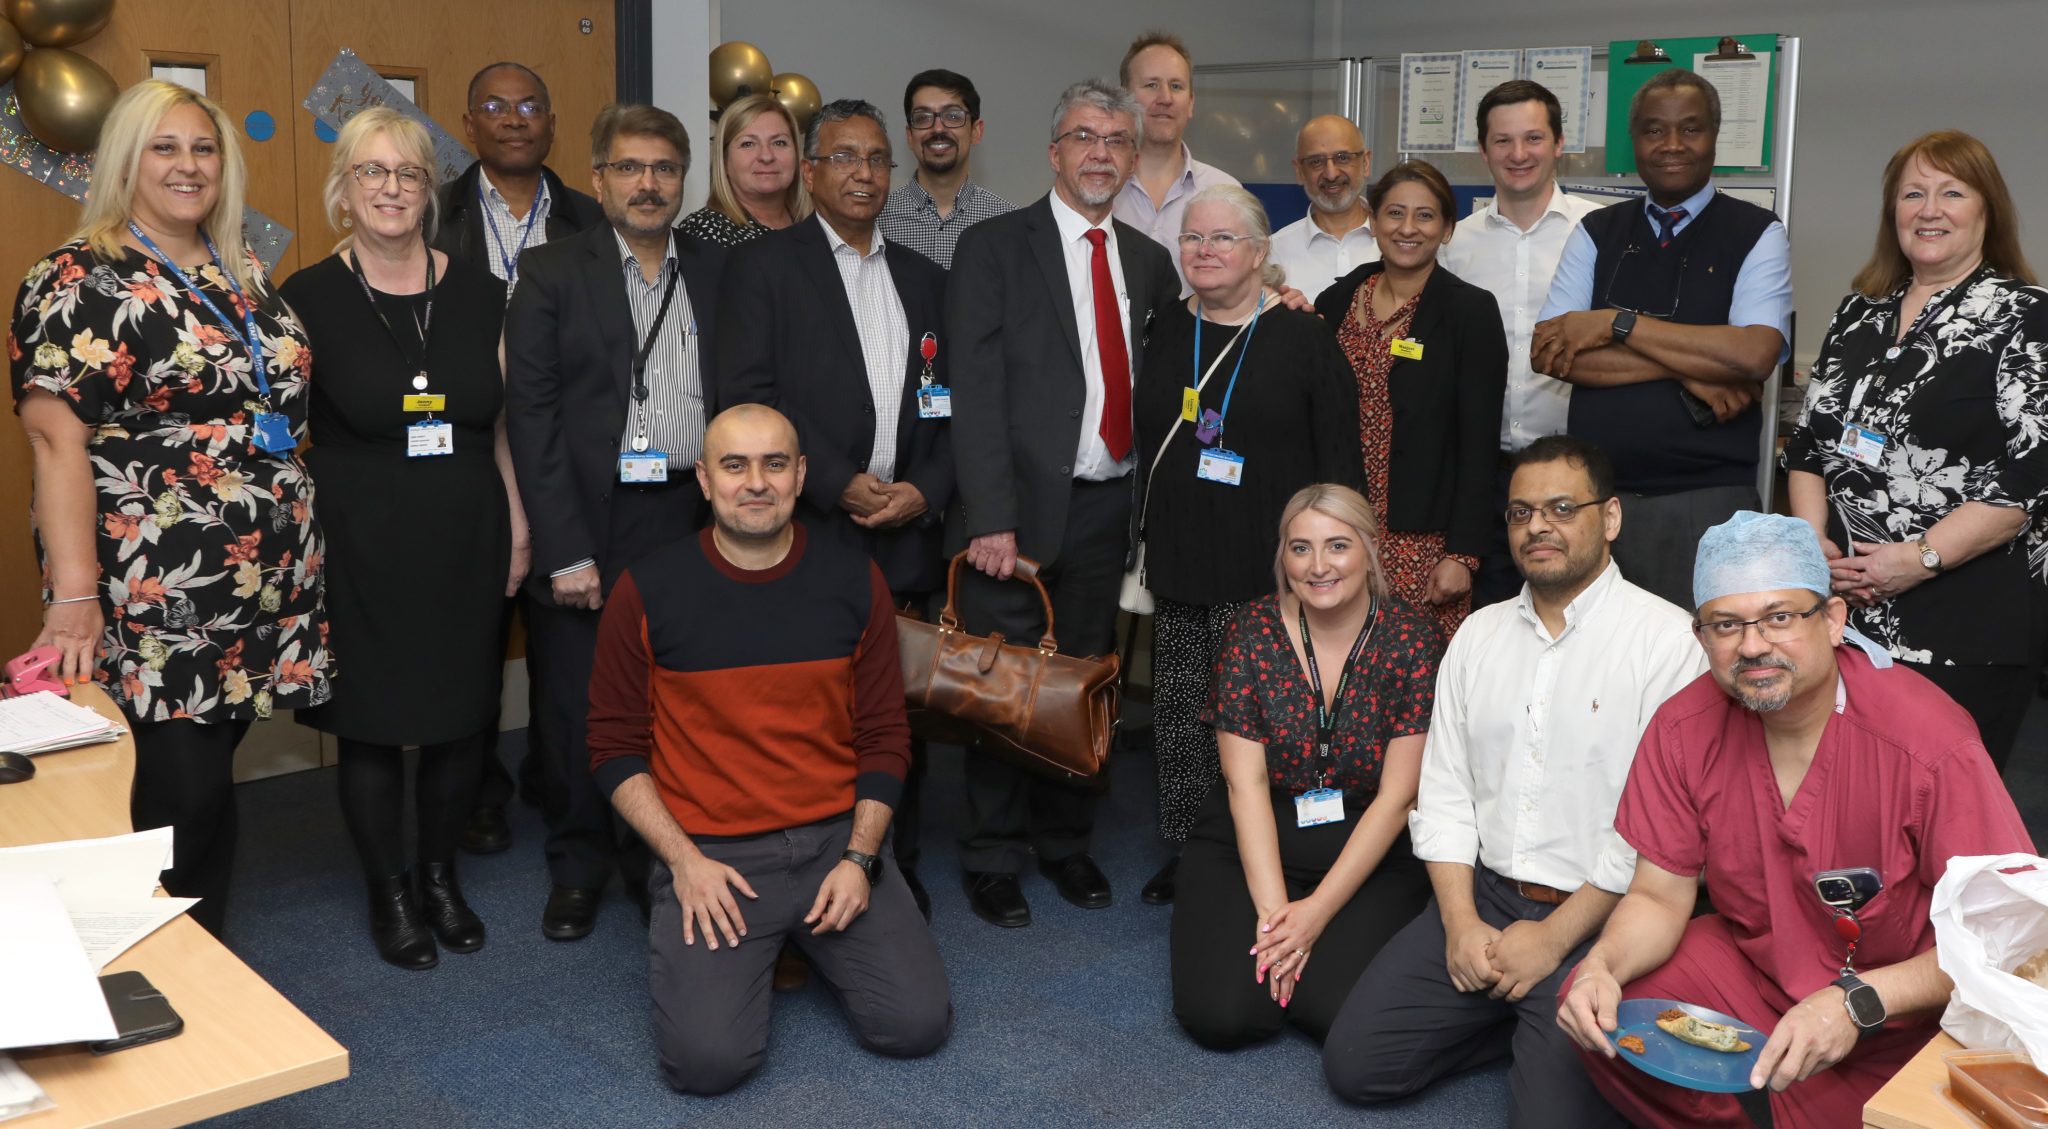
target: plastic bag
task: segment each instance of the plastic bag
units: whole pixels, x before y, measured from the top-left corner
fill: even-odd
[[[1942,1029],[1969,1048],[2022,1050],[2037,1063],[2048,1063],[2048,989],[2013,975],[2010,971],[2048,946],[2048,859],[2018,853],[1995,856],[1959,856],[1952,858],[1933,895],[1930,912],[1935,929],[1938,966],[1954,981],[1954,990],[1941,1022]]]

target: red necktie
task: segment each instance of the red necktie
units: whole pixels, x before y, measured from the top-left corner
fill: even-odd
[[[1103,408],[1098,430],[1111,458],[1120,464],[1131,450],[1131,369],[1125,342],[1121,304],[1114,286],[1106,250],[1106,234],[1100,227],[1086,231],[1086,237],[1092,246],[1091,267],[1091,287],[1095,310],[1098,351],[1103,382]]]

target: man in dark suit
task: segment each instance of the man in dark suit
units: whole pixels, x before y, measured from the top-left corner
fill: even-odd
[[[689,469],[702,451],[706,359],[714,355],[700,330],[713,322],[723,252],[673,231],[688,162],[688,137],[673,114],[649,106],[615,104],[601,111],[592,131],[593,182],[608,224],[525,252],[507,316],[507,429],[516,476],[532,534],[530,651],[543,705],[536,718],[549,777],[547,858],[554,887],[543,914],[543,933],[556,940],[586,936],[615,860],[626,875],[628,895],[644,902],[644,849],[621,849],[610,809],[592,779],[584,737],[599,609],[612,581],[638,557],[694,535],[704,502]]]
[[[1102,654],[1114,649],[1117,595],[1128,550],[1134,498],[1130,388],[1152,313],[1178,298],[1180,282],[1166,251],[1142,233],[1111,219],[1111,205],[1133,171],[1141,110],[1126,90],[1096,79],[1069,86],[1059,102],[1049,153],[1054,190],[1035,204],[969,227],[958,244],[947,293],[947,324],[954,347],[954,441],[960,501],[948,522],[948,548],[966,548],[977,571],[963,577],[959,593],[966,630],[1029,639],[1043,633],[1044,612],[1033,589],[1009,580],[1020,553],[1036,560],[1052,599],[1059,643],[1070,654]],[[1094,798],[972,751],[967,759],[968,824],[961,841],[970,903],[981,918],[1001,926],[1027,926],[1031,917],[1016,876],[1029,852],[1069,902],[1092,909],[1111,903],[1109,882],[1088,854]]]
[[[946,387],[947,349],[942,348],[945,272],[928,258],[880,236],[876,221],[889,192],[891,146],[879,109],[864,101],[843,100],[822,107],[808,126],[802,172],[817,217],[755,240],[732,251],[723,283],[714,414],[738,403],[763,403],[779,408],[797,425],[809,466],[798,514],[811,529],[842,540],[876,559],[899,607],[923,608],[942,583],[941,519],[953,493],[954,469],[947,416],[924,390]],[[925,764],[922,745],[914,747],[911,772],[895,820],[895,857],[922,910],[929,912],[929,899],[916,876],[919,799]]]

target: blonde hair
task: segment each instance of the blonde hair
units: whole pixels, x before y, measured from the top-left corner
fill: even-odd
[[[124,258],[128,251],[121,241],[132,218],[135,181],[146,145],[170,111],[184,105],[194,105],[206,114],[216,135],[222,166],[214,208],[201,220],[201,228],[212,240],[225,270],[247,291],[264,285],[260,267],[250,264],[242,229],[247,173],[235,132],[223,110],[211,100],[184,87],[158,79],[149,79],[136,83],[117,98],[102,127],[95,158],[91,189],[73,239],[85,243],[96,255],[110,259]]]
[[[1215,184],[1201,189],[1189,199],[1187,207],[1183,212],[1182,231],[1188,230],[1186,216],[1195,205],[1211,201],[1225,204],[1237,211],[1245,223],[1251,238],[1267,248],[1268,258],[1261,268],[1260,276],[1263,286],[1278,287],[1285,281],[1285,269],[1270,256],[1270,221],[1260,201],[1252,193],[1235,184]]]
[[[436,162],[432,140],[426,129],[413,119],[389,107],[377,106],[358,112],[344,125],[333,147],[333,158],[321,193],[326,220],[334,230],[343,231],[342,203],[360,151],[373,139],[382,134],[394,145],[404,161],[425,171],[426,182],[420,191],[427,201],[422,221],[422,236],[430,244],[438,228],[438,195],[435,182]],[[354,242],[354,233],[345,233],[333,250],[340,251]]]
[[[784,202],[793,223],[805,220],[812,214],[812,204],[796,164],[802,154],[804,136],[790,111],[771,95],[763,93],[746,96],[733,102],[720,113],[716,129],[713,148],[715,159],[710,168],[709,206],[737,224],[744,225],[752,222],[726,172],[726,155],[741,133],[763,114],[772,113],[780,117],[789,130],[791,141],[791,183],[784,193]]]
[[[1291,497],[1284,508],[1279,523],[1280,543],[1275,555],[1274,568],[1278,594],[1284,598],[1290,590],[1285,567],[1289,528],[1295,519],[1312,510],[1351,527],[1359,536],[1367,564],[1367,588],[1372,597],[1384,600],[1390,592],[1378,549],[1379,530],[1370,503],[1355,490],[1339,484],[1323,483],[1304,487]]]

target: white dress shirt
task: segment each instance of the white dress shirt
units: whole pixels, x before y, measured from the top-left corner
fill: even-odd
[[[1587,883],[1616,894],[1627,891],[1636,855],[1614,829],[1615,810],[1642,734],[1657,707],[1707,669],[1704,650],[1691,635],[1689,614],[1625,580],[1613,562],[1565,611],[1566,629],[1554,640],[1533,609],[1526,584],[1518,598],[1474,611],[1457,631],[1440,665],[1433,714],[1423,756],[1417,808],[1408,817],[1415,856],[1427,862],[1482,864],[1501,876],[1570,892]],[[1590,515],[1580,520],[1581,535],[1596,528]]]
[[[1126,345],[1126,356],[1135,365],[1138,351],[1131,332],[1127,284],[1122,269],[1113,215],[1094,225],[1067,205],[1055,191],[1049,197],[1061,239],[1082,351],[1085,394],[1073,477],[1100,482],[1121,477],[1134,469],[1134,455],[1128,455],[1120,462],[1112,460],[1099,433],[1104,405],[1102,364],[1096,330],[1097,323],[1092,286],[1092,246],[1085,234],[1097,226],[1106,233],[1105,248]]]
[[[909,353],[909,324],[884,253],[884,240],[878,227],[873,233],[871,247],[864,253],[847,243],[821,215],[816,220],[823,227],[848,298],[859,337],[874,408],[874,440],[866,472],[885,482],[893,481],[899,415]]]
[[[1501,420],[1500,449],[1517,452],[1538,438],[1566,431],[1571,385],[1533,371],[1530,362],[1531,339],[1567,241],[1585,215],[1602,207],[1589,198],[1570,195],[1554,184],[1547,208],[1530,230],[1524,231],[1489,203],[1458,223],[1452,239],[1439,253],[1439,262],[1459,278],[1494,293],[1510,346],[1506,390]]]
[[[1285,284],[1298,290],[1312,302],[1337,280],[1361,265],[1380,260],[1380,251],[1367,223],[1347,232],[1341,238],[1330,234],[1317,225],[1312,212],[1273,234],[1269,246],[1269,259],[1285,270]]]
[[[551,209],[552,199],[544,177],[525,219],[513,217],[508,202],[485,170],[479,167],[478,179],[484,212],[485,237],[489,251],[486,259],[493,274],[506,282],[508,299],[517,279],[517,259],[524,250],[548,242],[547,225]]]

